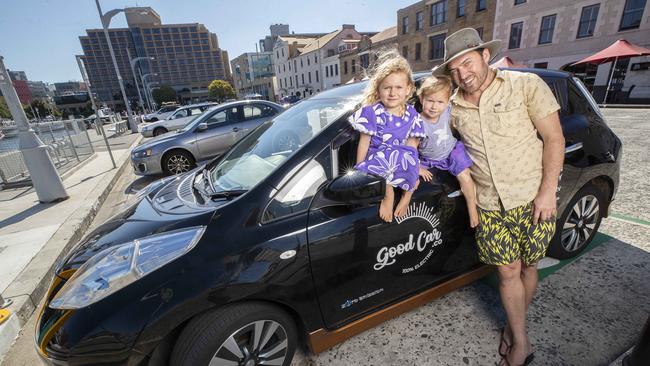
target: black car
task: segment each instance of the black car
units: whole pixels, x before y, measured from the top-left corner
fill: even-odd
[[[89,234],[59,264],[37,323],[36,346],[43,359],[54,365],[160,365],[289,365],[299,342],[304,341],[316,354],[358,333],[489,273],[491,268],[479,264],[472,232],[469,228],[466,207],[455,178],[443,171],[433,170],[435,181],[421,185],[414,195],[407,215],[387,224],[378,217],[378,205],[386,188],[382,179],[352,171],[358,139],[346,119],[359,105],[365,81],[326,91],[300,103],[257,128],[220,157],[187,173],[155,182],[137,194],[137,201]],[[550,84],[562,107],[561,116],[567,147],[559,200],[558,232],[549,253],[560,258],[576,255],[592,239],[618,188],[621,142],[608,127],[585,87],[569,74],[531,69]],[[310,130],[288,149],[282,139],[295,130]]]

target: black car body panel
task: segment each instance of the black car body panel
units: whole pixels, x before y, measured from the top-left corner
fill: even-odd
[[[191,187],[203,167],[157,186],[124,211],[90,233],[73,249],[56,269],[56,275],[37,324],[36,346],[43,358],[54,364],[86,365],[95,364],[146,364],[158,345],[171,338],[192,318],[210,309],[243,301],[264,301],[276,304],[291,313],[304,335],[322,329],[336,329],[429,288],[446,282],[480,266],[472,233],[469,229],[466,207],[455,178],[443,171],[434,170],[435,182],[422,184],[415,194],[407,217],[389,224],[381,222],[377,214],[378,200],[344,203],[333,200],[328,190],[333,181],[343,178],[353,165],[357,139],[347,122],[347,117],[359,104],[352,103],[346,112],[305,143],[264,179],[244,194],[205,200]],[[92,305],[76,310],[54,310],[49,304],[65,282],[88,259],[107,248],[154,234],[198,226],[207,228],[196,246],[184,255]],[[567,152],[558,203],[561,209],[578,189],[588,182],[601,179],[612,184],[610,202],[616,192],[620,162],[621,142],[606,125],[596,108],[577,110],[568,97],[564,104],[560,93],[562,126],[569,147],[581,143],[581,148]],[[313,187],[315,193],[296,211],[274,207],[274,200],[286,187],[300,186],[302,174],[317,170],[328,180]],[[359,97],[366,83],[358,83],[326,91],[293,107],[285,113],[293,113],[314,100],[338,100]],[[568,74],[537,71],[557,93],[579,88]],[[214,167],[226,154],[208,164],[207,169]],[[255,131],[268,128],[268,122]],[[236,150],[243,140],[232,147]]]

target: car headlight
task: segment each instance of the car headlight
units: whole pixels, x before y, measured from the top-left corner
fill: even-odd
[[[139,239],[107,249],[95,255],[80,267],[61,289],[50,303],[49,307],[57,309],[79,309],[97,302],[123,288],[190,251],[197,243],[205,231],[205,227],[201,226],[154,235]]]
[[[150,148],[147,149],[133,152],[133,157],[137,158],[148,157],[152,155],[152,149]]]

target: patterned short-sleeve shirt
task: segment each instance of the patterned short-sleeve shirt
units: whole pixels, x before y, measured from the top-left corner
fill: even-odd
[[[541,184],[543,173],[542,159],[543,155],[543,142],[538,136],[533,121],[539,120],[559,110],[559,105],[547,84],[537,74],[511,71],[496,70],[496,76],[494,80],[483,93],[478,107],[464,100],[461,93],[457,92],[452,98],[452,125],[459,133],[474,164],[470,169],[477,191],[477,205],[486,210],[499,210],[502,206],[507,210],[526,204],[535,198]]]

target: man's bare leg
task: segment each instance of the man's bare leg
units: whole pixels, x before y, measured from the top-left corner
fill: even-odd
[[[538,278],[537,263],[529,265],[522,264],[521,277],[525,291],[525,314],[527,314],[530,305],[536,293],[538,282]],[[508,324],[506,324],[503,337],[508,345],[512,345],[512,332]],[[507,348],[505,344],[501,343],[499,351],[503,354],[507,353]],[[532,352],[532,345],[528,342],[529,353]]]
[[[390,185],[386,184],[386,187],[384,199],[381,202],[379,210],[379,214],[380,218],[387,222],[392,222],[393,218],[394,193],[393,187]]]
[[[508,360],[511,365],[518,365],[522,364],[529,353],[528,346],[529,342],[526,330],[526,293],[521,275],[522,271],[522,265],[520,259],[514,262],[506,265],[498,266],[499,288],[502,302],[506,313],[509,326],[513,336],[510,352],[507,356]]]

